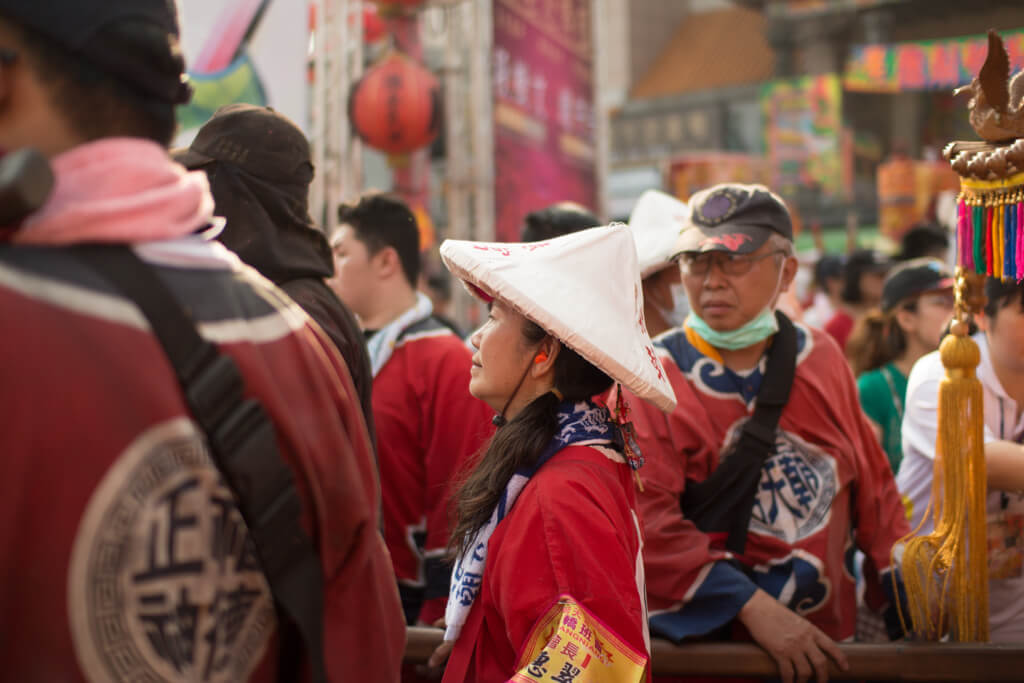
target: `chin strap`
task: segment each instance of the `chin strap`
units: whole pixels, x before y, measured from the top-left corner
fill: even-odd
[[[533,364],[532,360],[527,366],[514,390],[499,413],[492,417],[492,423],[499,428],[507,424],[508,420],[504,416],[509,406],[518,393],[530,370]]]

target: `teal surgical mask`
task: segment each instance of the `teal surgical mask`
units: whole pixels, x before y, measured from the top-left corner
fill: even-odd
[[[686,324],[702,338],[714,347],[732,351],[749,347],[766,339],[778,331],[778,322],[771,308],[766,308],[761,314],[737,329],[726,331],[717,331],[713,329],[701,318],[695,313],[691,311],[686,320]]]

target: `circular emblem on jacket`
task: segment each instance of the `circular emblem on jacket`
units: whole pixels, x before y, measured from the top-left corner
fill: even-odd
[[[820,448],[803,440],[797,435],[778,429],[776,433],[775,453],[764,462],[754,499],[749,527],[751,532],[774,537],[791,544],[811,536],[826,526],[830,516],[832,503],[838,491],[838,473],[835,460]],[[727,454],[745,418],[731,428],[722,452]]]
[[[248,531],[232,496],[210,458],[203,438],[189,419],[181,418],[153,427],[134,441],[109,469],[91,497],[77,531],[68,576],[67,600],[71,631],[79,664],[90,682],[192,680],[219,682],[246,680],[263,657],[269,638],[277,623],[269,588],[259,567]]]

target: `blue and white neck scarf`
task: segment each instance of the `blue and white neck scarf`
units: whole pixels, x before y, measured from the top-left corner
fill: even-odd
[[[466,551],[456,559],[450,583],[450,592],[445,614],[446,625],[445,640],[457,640],[480,589],[487,555],[488,542],[496,527],[508,513],[528,481],[553,455],[569,445],[595,445],[610,446],[621,452],[623,439],[607,408],[588,401],[574,403],[564,402],[557,407],[559,430],[532,466],[518,471],[512,476],[487,523],[476,532]]]
[[[367,348],[371,363],[372,374],[375,378],[380,371],[391,357],[399,337],[406,329],[428,318],[432,313],[432,301],[422,293],[417,292],[417,300],[415,305],[404,312],[396,319],[379,329],[367,342]]]

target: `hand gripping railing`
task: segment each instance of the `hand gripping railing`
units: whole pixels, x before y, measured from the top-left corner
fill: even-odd
[[[848,660],[849,670],[842,673],[832,665],[829,677],[833,680],[944,681],[1024,681],[1024,645],[963,644],[959,643],[918,643],[901,642],[889,644],[839,644]],[[752,643],[696,643],[677,646],[665,640],[655,639],[652,643],[652,662],[654,675],[745,677],[752,678],[773,678],[778,676],[776,664],[764,650]],[[442,631],[434,628],[412,627],[408,629],[405,662],[424,663],[442,640]]]

